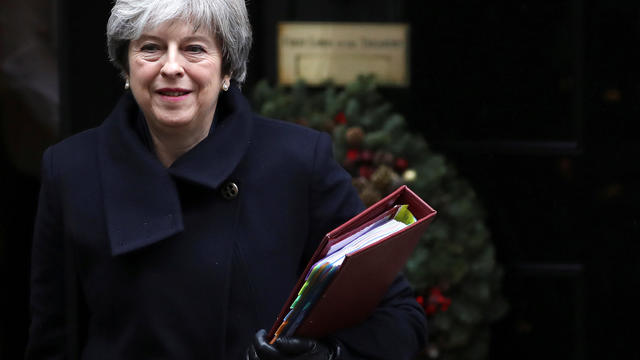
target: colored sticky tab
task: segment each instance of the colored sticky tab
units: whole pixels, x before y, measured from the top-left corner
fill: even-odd
[[[290,309],[293,310],[297,305],[302,297],[303,296],[298,295],[292,304],[291,303]]]
[[[301,295],[308,287],[309,283],[307,280],[307,283],[306,281],[300,290],[298,294],[299,295]]]
[[[285,320],[278,328],[275,333],[273,339],[268,343],[273,344],[274,344],[277,339],[280,335],[285,327],[288,323],[289,322]]]
[[[415,217],[410,211],[407,204],[400,206],[394,217],[394,219],[407,225],[411,225],[417,221]]]

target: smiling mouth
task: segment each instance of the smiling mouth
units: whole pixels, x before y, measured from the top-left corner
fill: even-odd
[[[186,95],[190,93],[191,93],[191,91],[183,90],[158,90],[157,93],[164,96],[174,97],[178,97]]]

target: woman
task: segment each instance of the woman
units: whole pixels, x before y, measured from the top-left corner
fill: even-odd
[[[362,205],[350,183],[350,178],[332,158],[329,136],[309,129],[253,115],[239,88],[245,77],[251,34],[245,4],[240,0],[116,0],[107,28],[109,56],[125,77],[127,90],[103,125],[74,136],[48,149],[43,156],[42,185],[34,238],[32,265],[32,319],[27,359],[57,359],[77,350],[81,359],[314,359],[409,358],[422,346],[425,333],[424,314],[412,298],[409,286],[401,276],[390,288],[386,298],[369,320],[354,328],[342,330],[323,340],[285,339],[269,346],[262,329],[270,327],[298,276],[324,234],[362,210]]]

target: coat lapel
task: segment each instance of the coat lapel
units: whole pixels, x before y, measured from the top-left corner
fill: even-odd
[[[101,127],[98,148],[101,183],[104,197],[105,215],[112,256],[130,252],[160,241],[183,231],[184,227],[179,197],[172,176],[215,189],[229,177],[244,155],[249,144],[251,128],[251,109],[237,87],[233,86],[227,93],[221,93],[218,104],[221,110],[215,129],[208,137],[174,163],[169,169],[165,169],[144,144],[135,130],[135,119],[142,115],[131,93],[125,94]]]
[[[218,122],[210,135],[191,150],[178,159],[169,169],[170,174],[185,180],[215,189],[219,187],[231,174],[240,162],[249,145],[252,125],[251,119],[252,115],[249,104],[236,86],[231,86],[228,92],[220,93],[218,106],[220,111],[217,115]]]

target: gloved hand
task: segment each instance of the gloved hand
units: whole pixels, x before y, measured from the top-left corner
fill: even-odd
[[[332,360],[337,359],[339,352],[339,346],[335,345],[328,345],[312,339],[292,337],[279,337],[272,346],[266,338],[267,333],[263,328],[254,335],[253,344],[247,350],[245,360]]]

